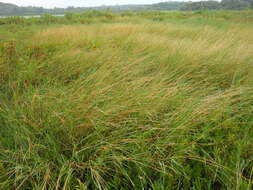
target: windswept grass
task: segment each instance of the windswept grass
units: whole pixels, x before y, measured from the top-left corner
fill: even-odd
[[[204,16],[195,24],[176,22],[169,19],[161,21],[147,19],[145,13],[136,20],[136,16],[115,17],[115,22],[110,24],[100,23],[84,25],[30,26],[26,26],[23,30],[32,35],[13,34],[6,25],[0,32],[7,38],[0,42],[0,173],[0,189],[102,189],[148,189],[152,190],[183,189],[220,189],[251,190],[253,181],[253,67],[252,59],[253,51],[253,40],[252,25],[245,23],[236,24],[230,21],[223,21],[227,27],[220,28],[213,24]]]

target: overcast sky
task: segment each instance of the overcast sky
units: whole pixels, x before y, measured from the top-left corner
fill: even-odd
[[[154,3],[170,1],[168,0],[0,0],[0,2],[11,3],[21,6],[40,6],[48,8],[59,7],[76,6],[85,7],[90,6],[109,5],[131,4],[150,4]]]

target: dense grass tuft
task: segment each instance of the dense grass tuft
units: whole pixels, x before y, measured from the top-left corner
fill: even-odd
[[[252,24],[246,22],[234,23],[238,20],[243,21],[247,12],[206,12],[200,13],[132,13],[121,15],[98,13],[86,17],[89,24],[50,25],[38,25],[38,20],[32,24],[33,19],[26,20],[20,24],[5,23],[0,30],[1,39],[0,46],[0,189],[102,189],[148,189],[152,190],[183,189],[225,189],[248,190],[252,189],[253,171],[253,87],[253,67],[252,63],[253,47]],[[75,15],[68,15],[61,21],[76,19]],[[102,18],[110,19],[110,23],[105,23]],[[221,15],[229,15],[227,20]],[[23,24],[30,21],[30,25]]]

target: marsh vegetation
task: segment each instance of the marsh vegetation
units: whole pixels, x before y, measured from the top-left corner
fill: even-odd
[[[45,16],[41,18],[32,18],[26,19],[15,17],[0,19],[0,124],[0,189],[48,189],[81,189],[118,189],[124,190],[135,189],[165,190],[172,189],[223,189],[248,190],[252,189],[253,171],[253,61],[253,13],[249,11],[234,12],[224,11],[208,12],[176,12],[114,13],[94,12],[82,14],[68,14],[64,17]]]

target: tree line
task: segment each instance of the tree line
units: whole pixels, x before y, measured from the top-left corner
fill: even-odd
[[[210,0],[211,1],[207,1],[191,2],[187,3],[180,9],[183,10],[217,10],[221,9],[230,10],[238,10],[253,9],[253,0],[222,0],[221,2]]]
[[[16,16],[33,15],[54,14],[54,15],[61,14],[65,14],[70,12],[74,12],[78,13],[83,12],[89,10],[100,10],[109,9],[113,11],[134,11],[157,10],[211,10],[215,9],[216,10],[221,9],[236,10],[253,9],[253,0],[222,0],[221,2],[210,0],[206,1],[192,2],[185,2],[173,1],[161,3],[158,3],[150,5],[127,5],[107,6],[103,6],[91,8],[85,7],[76,7],[60,8],[46,9],[42,7],[20,7],[16,5],[7,3],[0,3],[0,16]]]

